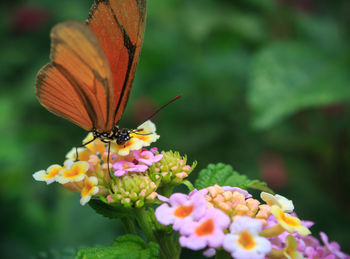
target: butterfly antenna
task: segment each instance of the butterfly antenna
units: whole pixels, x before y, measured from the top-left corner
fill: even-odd
[[[156,115],[158,113],[164,108],[173,102],[182,97],[182,94],[179,95],[175,97],[167,103],[162,106],[159,108],[152,114],[146,119],[145,118],[144,122],[150,119]]]

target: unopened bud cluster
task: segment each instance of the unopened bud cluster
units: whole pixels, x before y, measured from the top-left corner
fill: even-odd
[[[183,179],[187,177],[192,172],[196,165],[195,161],[191,166],[187,164],[187,156],[180,156],[179,152],[167,151],[168,152],[162,151],[163,158],[158,162],[154,163],[149,169],[150,177],[155,181],[160,181],[162,185],[177,185],[181,183]]]
[[[238,216],[245,216],[254,217],[262,221],[263,225],[266,225],[267,218],[271,215],[270,208],[267,204],[261,204],[258,200],[251,198],[251,195],[247,192],[241,189],[232,187],[222,187],[215,185],[207,188],[209,193],[205,197],[208,203],[208,207],[217,208],[221,210],[227,214],[233,222]]]
[[[107,195],[107,202],[116,205],[121,205],[125,207],[142,207],[146,203],[152,203],[157,196],[156,190],[158,185],[152,181],[147,175],[135,174],[127,175],[115,179],[112,185],[112,192],[114,193]]]

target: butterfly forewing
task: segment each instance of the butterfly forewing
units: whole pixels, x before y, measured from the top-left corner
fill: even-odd
[[[128,100],[138,61],[143,40],[145,24],[146,6],[146,0],[96,0],[90,12],[89,17],[86,23],[96,36],[107,58],[112,75],[114,92],[114,107],[111,108],[114,114],[114,118],[111,124],[118,123],[121,117]]]
[[[77,22],[66,22],[56,25],[51,32],[51,62],[39,71],[36,82],[36,94],[41,104],[55,114],[69,120],[87,130],[91,130],[94,128],[100,131],[111,131],[110,121],[113,121],[114,117],[111,107],[115,107],[112,78],[107,59],[95,35],[85,24]]]

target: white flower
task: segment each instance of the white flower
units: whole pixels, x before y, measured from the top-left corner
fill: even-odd
[[[33,178],[37,181],[44,181],[48,184],[50,184],[54,182],[56,176],[62,168],[62,166],[55,164],[56,165],[52,165],[45,171],[46,170],[41,170],[33,174]]]
[[[293,212],[294,208],[293,202],[290,200],[289,200],[283,196],[277,194],[275,195],[270,194],[266,192],[262,192],[261,195],[261,199],[263,200],[270,206],[276,205],[280,207],[283,211],[288,213]]]
[[[231,224],[230,229],[231,233],[226,235],[223,242],[223,248],[227,251],[231,253],[232,257],[238,259],[242,258],[243,259],[249,258],[254,259],[261,259],[265,258],[265,255],[271,251],[271,243],[265,238],[258,235],[262,229],[262,223],[260,220],[254,219],[250,217],[243,216],[238,218]]]

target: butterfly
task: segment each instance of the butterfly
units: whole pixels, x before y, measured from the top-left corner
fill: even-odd
[[[136,69],[144,36],[146,12],[146,0],[95,0],[85,23],[74,21],[63,22],[53,27],[50,34],[51,39],[50,62],[40,69],[37,75],[35,86],[37,99],[47,110],[93,133],[94,139],[98,138],[107,143],[114,140],[120,145],[126,143],[130,138],[130,129],[119,129],[118,125],[128,100]]]

